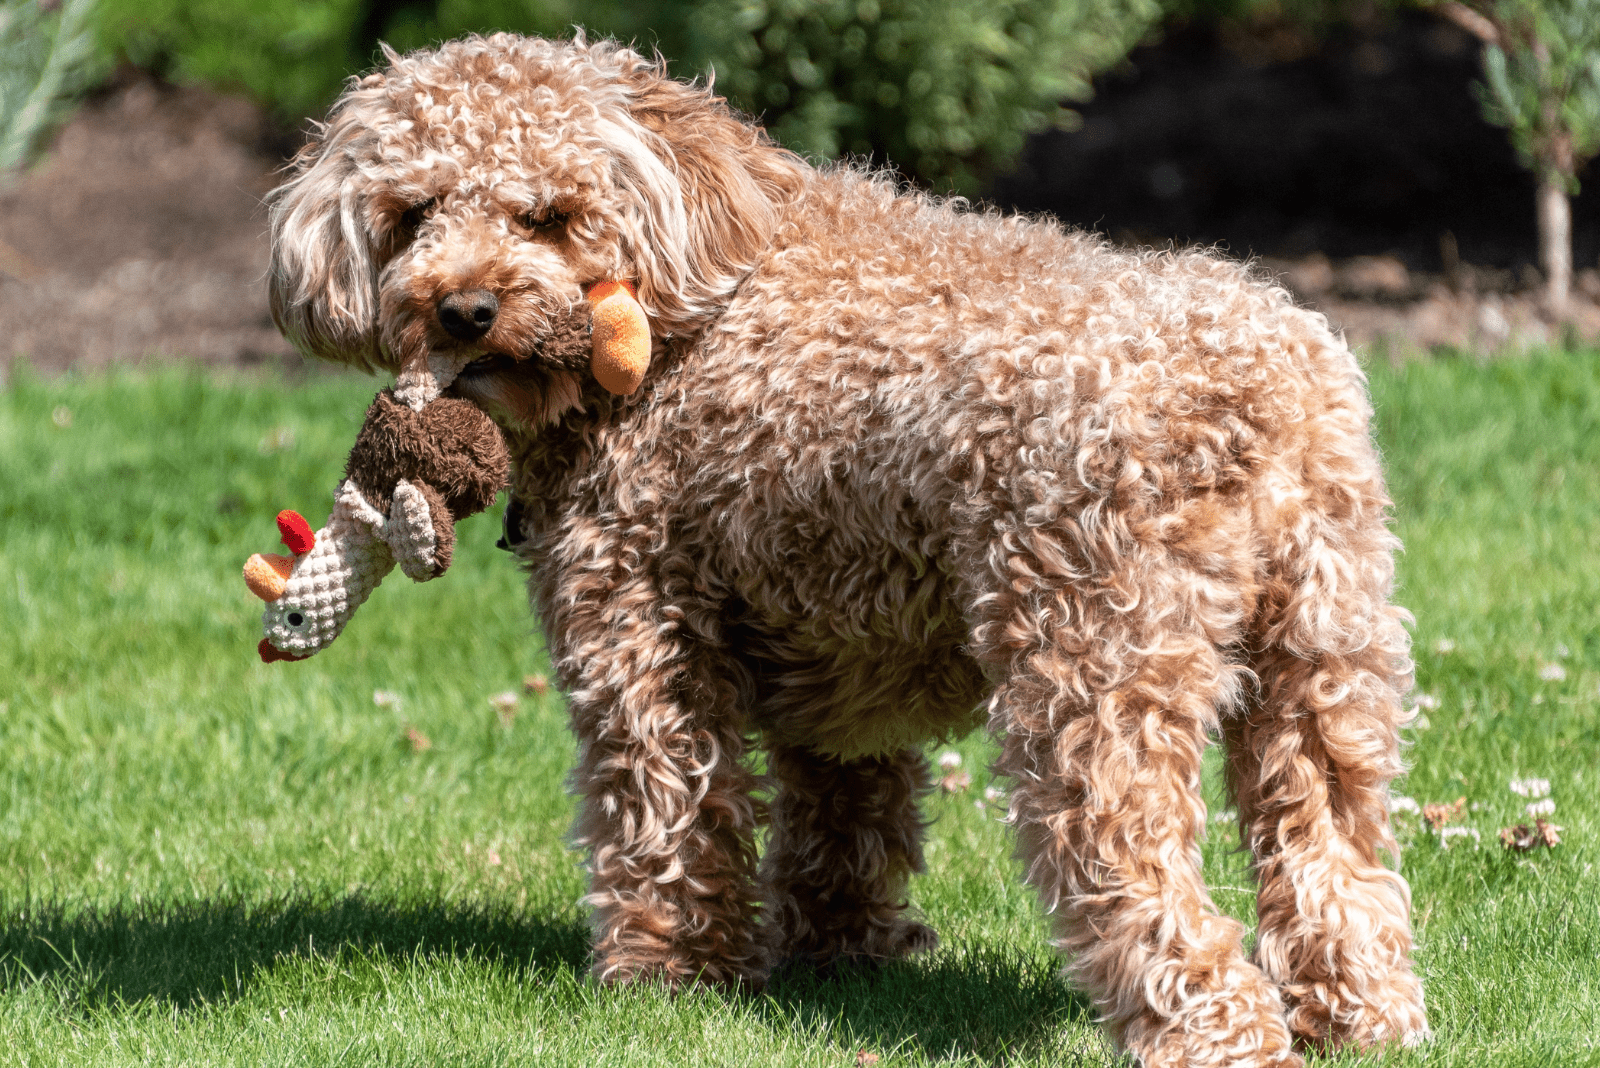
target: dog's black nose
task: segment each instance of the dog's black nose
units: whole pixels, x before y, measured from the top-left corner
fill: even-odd
[[[452,336],[463,341],[475,341],[488,332],[492,326],[498,311],[498,301],[492,293],[479,289],[448,294],[437,303],[437,315],[441,325]]]

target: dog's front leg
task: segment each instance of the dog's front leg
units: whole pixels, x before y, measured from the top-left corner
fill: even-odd
[[[545,601],[558,673],[569,694],[571,721],[581,749],[573,783],[582,803],[574,837],[590,851],[595,975],[608,983],[654,977],[675,984],[761,985],[768,965],[756,938],[755,778],[741,761],[744,742],[738,696],[717,650],[683,630],[684,611],[655,576],[640,569],[640,556],[619,549],[597,568],[594,556],[572,565]]]

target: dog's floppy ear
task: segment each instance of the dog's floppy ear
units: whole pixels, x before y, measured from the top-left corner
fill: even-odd
[[[687,84],[668,77],[664,67],[625,50],[617,55],[626,87],[627,122],[642,134],[616,146],[621,179],[641,199],[644,247],[629,250],[640,272],[639,297],[672,330],[716,312],[767,246],[785,204],[798,195],[809,169],[800,158],[772,142],[761,129],[743,121],[707,86]],[[641,158],[640,149],[648,150],[651,158]]]
[[[328,122],[317,129],[315,138],[300,151],[289,166],[289,177],[268,196],[271,238],[270,297],[273,320],[288,339],[307,354],[369,368],[379,360],[376,328],[377,304],[374,251],[366,214],[365,181],[357,162],[376,136],[382,75],[370,75],[350,88],[334,106]]]

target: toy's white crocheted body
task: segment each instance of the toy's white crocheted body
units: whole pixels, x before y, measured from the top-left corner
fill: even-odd
[[[326,525],[315,533],[312,550],[295,558],[280,595],[267,603],[263,618],[264,640],[286,659],[301,659],[323,650],[337,638],[348,621],[398,561],[406,575],[420,582],[434,576],[436,541],[432,518],[424,495],[404,479],[397,484],[388,516],[378,511],[348,479],[336,488],[335,503]]]

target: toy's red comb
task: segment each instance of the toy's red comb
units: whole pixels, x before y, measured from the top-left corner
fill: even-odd
[[[277,523],[283,542],[295,556],[301,556],[310,552],[315,544],[315,536],[307,521],[295,511],[285,509],[277,515]]]

